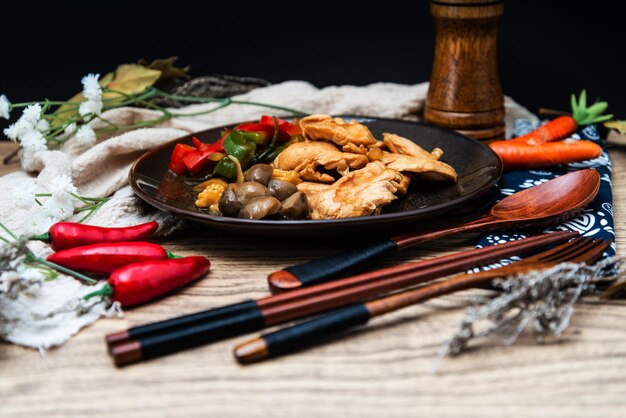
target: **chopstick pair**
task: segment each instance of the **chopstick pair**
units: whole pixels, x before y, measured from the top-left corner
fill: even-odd
[[[232,351],[236,359],[240,364],[248,364],[294,352],[322,343],[339,334],[357,326],[366,324],[371,319],[436,297],[471,288],[487,285],[495,278],[549,268],[562,262],[586,263],[591,264],[598,260],[610,244],[609,240],[594,240],[587,238],[576,238],[574,240],[538,254],[522,261],[494,269],[470,274],[463,274],[435,283],[403,291],[366,302],[355,303],[330,312],[313,319],[269,333],[237,345]]]
[[[109,351],[118,366],[153,358],[200,345],[259,330],[269,326],[319,313],[364,300],[451,274],[460,272],[470,268],[566,241],[579,234],[573,232],[559,232],[537,236],[490,247],[470,250],[454,254],[383,269],[256,300],[251,300],[133,328],[105,336]]]

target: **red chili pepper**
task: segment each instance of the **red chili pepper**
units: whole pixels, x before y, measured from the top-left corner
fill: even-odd
[[[84,297],[85,300],[95,296],[111,296],[124,307],[142,304],[172,291],[189,283],[205,275],[211,266],[208,259],[201,256],[192,256],[183,258],[135,263],[120,268],[114,271],[109,278],[107,283],[103,288]]]
[[[204,170],[212,161],[212,160],[208,158],[211,154],[218,152],[222,152],[224,149],[222,144],[224,140],[228,135],[227,131],[225,135],[216,142],[212,144],[205,144],[195,137],[192,138],[197,149],[184,155],[182,159],[187,170],[192,174],[197,174]]]
[[[168,168],[177,175],[181,175],[185,173],[187,169],[183,159],[186,155],[197,150],[195,148],[189,145],[183,144],[176,144],[172,154]]]
[[[51,226],[47,233],[29,239],[34,240],[38,240],[50,243],[51,247],[56,251],[81,246],[100,243],[115,242],[122,242],[139,241],[144,240],[152,236],[158,228],[158,224],[155,220],[147,223],[125,227],[102,227],[70,222],[59,222]]]
[[[102,274],[110,273],[118,268],[132,263],[146,261],[165,259],[174,256],[170,254],[162,247],[156,244],[145,242],[121,242],[117,243],[105,243],[76,247],[59,251],[47,257],[47,260],[73,270],[77,270],[91,273]]]

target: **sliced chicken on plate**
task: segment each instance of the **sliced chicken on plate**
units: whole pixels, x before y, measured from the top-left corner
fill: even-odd
[[[323,167],[326,170],[333,170],[341,175],[345,175],[352,169],[358,169],[364,167],[368,162],[367,156],[358,154],[341,152],[336,146],[330,143],[318,141],[309,141],[305,142],[295,143],[286,148],[272,163],[273,167],[282,170],[293,170],[297,172],[302,180],[309,181],[317,181],[327,183],[331,183],[335,181],[335,177],[329,173],[319,171],[319,167]]]
[[[383,163],[376,161],[368,164],[363,168],[349,173],[324,190],[314,194],[309,200],[311,219],[329,219],[365,216],[380,212],[382,207],[397,198],[395,194],[403,180],[403,175],[396,170],[386,168]]]
[[[368,147],[377,143],[377,142],[368,127],[353,120],[347,123],[342,118],[334,118],[329,115],[311,115],[302,119],[300,122],[304,137],[310,140],[321,140],[333,142],[347,152],[366,154]]]

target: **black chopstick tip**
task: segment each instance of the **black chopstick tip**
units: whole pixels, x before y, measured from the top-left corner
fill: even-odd
[[[130,341],[117,345],[111,348],[110,352],[113,358],[114,362],[117,367],[121,367],[133,363],[138,362],[142,360],[142,354],[141,343],[137,341]]]
[[[288,271],[284,270],[279,270],[272,273],[268,276],[268,283],[270,290],[273,294],[279,293],[290,290],[301,288],[303,284],[296,276]]]
[[[233,350],[233,354],[236,360],[242,365],[249,364],[261,361],[270,356],[269,348],[266,342],[263,338],[256,338],[237,345]]]

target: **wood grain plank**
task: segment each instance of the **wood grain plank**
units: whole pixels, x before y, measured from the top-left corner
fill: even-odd
[[[329,254],[346,246],[346,242],[306,243],[279,242],[245,238],[207,230],[202,230],[162,240],[171,250],[184,254],[206,254],[214,261],[211,275],[171,297],[127,312],[123,319],[102,319],[79,334],[62,347],[49,351],[44,359],[36,351],[0,343],[0,415],[4,417],[109,417],[113,415],[140,417],[207,416],[226,417],[333,417],[405,417],[410,416],[467,417],[538,416],[563,417],[622,416],[626,401],[626,301],[601,302],[589,297],[578,305],[569,330],[559,339],[538,343],[530,336],[509,347],[481,340],[476,349],[458,358],[444,359],[435,374],[436,352],[457,326],[463,310],[480,291],[470,291],[425,303],[377,319],[369,326],[329,344],[276,360],[246,367],[237,366],[230,355],[233,344],[249,336],[229,340],[126,368],[116,370],[106,354],[102,336],[107,333],[143,323],[268,294],[264,276],[274,269],[315,256]],[[623,255],[626,236],[626,152],[613,149],[615,207],[618,253]],[[429,257],[470,243],[473,236],[437,242],[396,256],[393,263]],[[0,174],[16,170],[16,164],[0,168]],[[0,155],[5,153],[14,145],[0,143]]]

